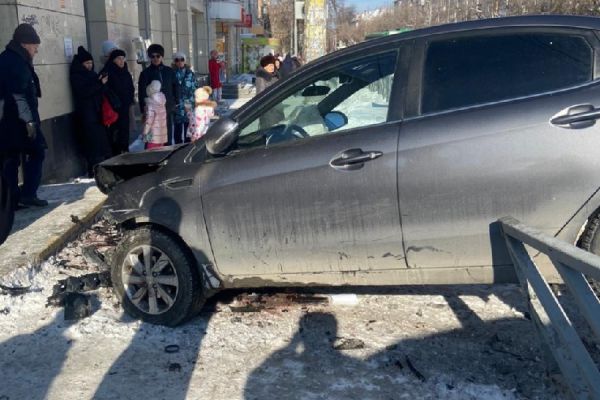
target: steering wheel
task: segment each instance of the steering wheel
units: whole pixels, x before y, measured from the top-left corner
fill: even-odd
[[[300,126],[295,124],[288,124],[284,130],[281,135],[284,137],[286,137],[290,135],[294,136],[297,138],[304,138],[309,137],[308,133]]]
[[[289,141],[309,137],[308,133],[300,126],[295,124],[290,124],[285,127],[280,133],[275,133],[268,136],[266,140],[266,145],[280,143]]]

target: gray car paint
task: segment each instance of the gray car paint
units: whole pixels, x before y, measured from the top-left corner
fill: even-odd
[[[596,84],[563,92],[427,117],[411,116],[403,123],[383,124],[389,128],[381,142],[365,142],[370,127],[343,135],[318,138],[266,150],[260,149],[227,158],[197,157],[195,161],[184,163],[184,152],[178,152],[158,170],[117,185],[109,197],[109,206],[118,222],[134,221],[155,223],[171,231],[191,248],[199,264],[213,263],[226,286],[254,286],[270,284],[319,283],[357,283],[370,284],[489,282],[500,279],[496,272],[507,260],[490,241],[490,222],[509,213],[524,222],[573,242],[580,223],[600,205],[600,196],[592,196],[600,185],[597,175],[598,127],[575,131],[549,126],[550,117],[565,107],[582,103],[599,104]],[[276,101],[290,87],[328,65],[383,46],[395,46],[399,43],[429,35],[506,26],[576,26],[588,29],[600,29],[598,18],[545,16],[498,19],[430,28],[370,42],[324,57],[258,96],[231,116],[242,126]],[[353,177],[352,173],[327,170],[328,157],[350,146],[387,152],[382,158],[367,163],[355,180],[348,179],[340,197],[321,184],[333,176]],[[380,199],[391,189],[372,182],[379,162],[389,167],[393,158],[388,147],[399,131],[398,175],[401,216],[391,214],[393,205]],[[317,212],[316,204],[321,198],[319,192],[324,190],[325,208],[335,214],[326,215],[320,227],[298,210]],[[350,201],[350,211],[367,212],[356,221],[337,217],[336,202]],[[370,221],[383,222],[384,229],[373,237],[375,241],[367,244]],[[167,182],[191,179],[191,187],[170,188]],[[253,269],[269,276],[262,279],[236,279],[236,275],[254,277]],[[244,199],[260,203],[256,219]],[[406,90],[412,108],[419,88]],[[374,193],[357,195],[365,183]],[[404,233],[402,245],[390,239],[400,235],[400,228]],[[580,209],[579,213],[567,230],[562,227]],[[202,140],[189,151],[202,153]],[[376,197],[374,205],[357,203]],[[383,183],[395,172],[385,171]],[[501,269],[503,277],[510,274],[510,268]],[[289,238],[296,238],[295,246],[289,246]],[[309,229],[294,233],[292,227]],[[379,256],[380,264],[369,258]],[[490,144],[495,150],[483,149]],[[406,253],[395,253],[405,247]],[[324,146],[315,147],[322,139]],[[397,262],[406,255],[407,261]]]
[[[219,271],[233,275],[259,275],[277,273],[295,273],[405,268],[398,211],[395,168],[398,131],[398,124],[391,123],[358,129],[342,134],[325,135],[299,141],[294,144],[254,149],[206,164],[207,180],[198,180],[208,229]],[[351,171],[338,170],[331,167],[328,163],[343,151],[357,147],[365,151],[383,151],[383,156],[365,163],[363,168]]]

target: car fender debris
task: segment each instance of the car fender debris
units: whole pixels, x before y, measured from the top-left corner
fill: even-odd
[[[110,267],[106,261],[104,256],[97,250],[96,246],[93,245],[83,246],[81,253],[88,264],[95,265],[99,267],[103,270],[109,271]]]
[[[85,318],[91,315],[91,304],[88,296],[80,293],[67,293],[64,298],[64,320],[77,320]]]
[[[88,274],[76,277],[70,277],[58,281],[58,283],[53,286],[53,293],[47,300],[47,306],[54,305],[60,306],[65,304],[65,296],[69,293],[79,293],[86,292],[98,289],[100,287],[111,287],[112,283],[109,270],[104,272]]]

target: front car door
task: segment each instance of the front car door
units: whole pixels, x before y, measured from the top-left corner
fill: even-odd
[[[332,62],[319,71],[299,76],[269,93],[271,105],[240,122],[240,133],[236,146],[226,155],[207,162],[201,169],[201,195],[204,214],[217,268],[222,275],[240,279],[258,277],[264,281],[284,281],[288,283],[336,283],[330,277],[345,272],[357,273],[377,269],[405,268],[397,200],[396,155],[399,128],[398,109],[390,107],[399,50],[388,46],[384,49],[345,58],[343,62]]]
[[[600,126],[591,124],[574,129],[554,125],[549,121],[558,113],[574,113],[582,110],[571,106],[600,107],[600,86],[597,81],[597,38],[592,32],[574,29],[545,28],[512,28],[483,30],[422,39],[416,52],[411,104],[415,105],[405,120],[399,142],[398,176],[400,204],[408,265],[413,268],[431,268],[451,270],[452,281],[477,282],[514,280],[512,264],[504,250],[505,246],[494,222],[500,217],[510,215],[549,234],[555,235],[598,188],[600,165]]]

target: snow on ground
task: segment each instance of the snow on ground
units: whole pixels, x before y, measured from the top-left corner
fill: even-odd
[[[77,275],[96,270],[81,257],[81,241],[76,241],[37,269],[24,270],[7,279],[4,284],[31,286],[26,294],[12,295],[0,289],[0,369],[2,373],[0,399],[100,399],[131,398],[166,399],[475,399],[561,399],[564,395],[545,377],[537,335],[530,321],[525,318],[523,298],[515,285],[438,288],[424,287],[374,291],[358,290],[358,303],[348,307],[347,301],[327,302],[328,297],[305,291],[299,294],[291,291],[247,293],[225,292],[207,306],[207,311],[184,325],[173,329],[141,323],[124,315],[111,289],[100,289],[92,293],[94,315],[76,322],[65,322],[61,308],[45,305],[55,283],[69,275]],[[98,239],[97,230],[84,233],[84,243],[94,242],[110,247],[110,240]],[[167,345],[178,345],[178,351],[170,354],[164,350]]]

